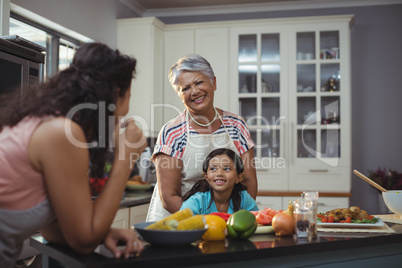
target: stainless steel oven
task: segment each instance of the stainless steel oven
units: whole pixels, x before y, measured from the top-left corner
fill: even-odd
[[[29,41],[18,36],[4,36],[0,38],[0,94],[4,94],[9,92],[16,88],[20,89],[22,95],[24,89],[29,88],[28,86],[42,81],[44,76],[44,70],[45,54],[41,53],[46,50],[45,48]]]

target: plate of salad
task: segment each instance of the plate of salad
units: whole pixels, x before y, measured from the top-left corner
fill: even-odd
[[[360,219],[356,219],[348,221],[338,222],[331,222],[331,220],[323,214],[318,214],[317,217],[317,226],[320,227],[335,227],[339,228],[343,227],[347,228],[354,227],[377,227],[384,226],[384,223],[380,218],[372,216]]]

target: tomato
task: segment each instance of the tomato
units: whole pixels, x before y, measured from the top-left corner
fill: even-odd
[[[281,212],[283,212],[283,210],[280,210],[278,211],[271,208],[266,208],[260,211],[272,217]]]
[[[277,214],[281,212],[283,212],[283,210],[277,210],[267,207],[262,210],[258,211],[251,211],[255,216],[257,220],[257,223],[263,225],[270,225],[272,222],[273,217]]]
[[[334,217],[333,216],[329,216],[328,218],[328,222],[331,223],[335,222],[334,221]]]
[[[256,219],[258,224],[267,225],[271,224],[272,223],[272,219],[273,217],[267,214],[266,214],[262,211],[261,211],[257,214]]]
[[[257,215],[258,215],[260,211],[250,211],[253,215],[257,217]]]
[[[352,221],[350,217],[347,217],[344,222],[347,223],[351,223]]]
[[[225,220],[221,217],[216,215],[205,215],[206,223],[208,226],[208,230],[203,234],[202,238],[207,241],[217,241],[224,240],[226,236],[226,228],[227,224]]]
[[[214,213],[210,213],[209,215],[213,215],[221,217],[223,220],[227,221],[231,214],[222,212],[212,212]]]
[[[321,222],[323,223],[327,223],[328,222],[328,218],[324,216],[324,217],[321,218]]]

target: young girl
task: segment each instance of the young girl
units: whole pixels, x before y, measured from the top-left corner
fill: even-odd
[[[242,160],[235,152],[230,149],[221,148],[214,150],[208,155],[203,164],[203,172],[205,179],[197,182],[183,197],[183,203],[180,210],[189,207],[196,214],[209,214],[213,212],[223,212],[231,214],[239,210],[243,209],[251,211],[258,211],[259,209],[254,199],[248,193],[245,186],[240,183],[242,181],[244,173],[244,168]]]

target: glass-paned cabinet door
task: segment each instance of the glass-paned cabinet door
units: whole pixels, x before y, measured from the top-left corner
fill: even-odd
[[[293,111],[294,120],[296,127],[293,131],[295,136],[296,149],[290,151],[298,159],[329,158],[335,158],[340,157],[340,149],[341,141],[340,137],[341,129],[340,124],[341,104],[340,69],[341,71],[339,43],[339,31],[329,31],[318,30],[314,31],[301,31],[295,33],[296,45],[296,50],[294,55],[295,71],[296,76],[294,86],[296,99],[295,101],[296,107]]]
[[[254,148],[254,155],[259,158],[276,157],[283,155],[280,137],[283,135],[280,122],[283,97],[281,81],[281,37],[279,33],[275,32],[267,32],[261,28],[251,35],[249,30],[243,34],[239,32],[237,43],[238,43],[237,58],[238,87],[236,100],[238,104],[239,113],[246,121],[249,127],[253,140],[256,145]]]

